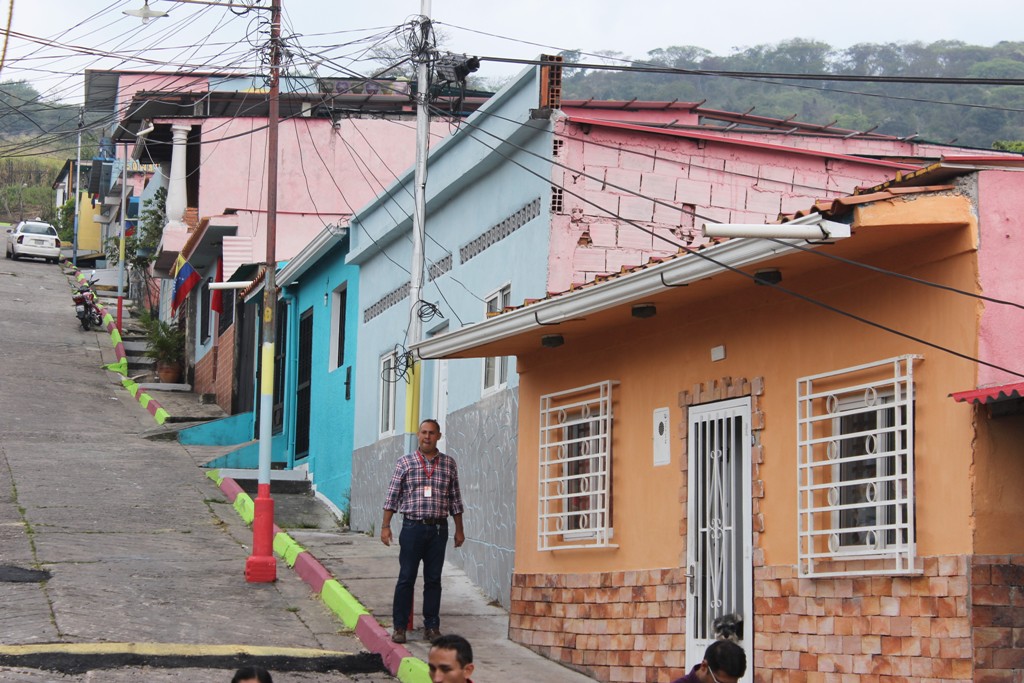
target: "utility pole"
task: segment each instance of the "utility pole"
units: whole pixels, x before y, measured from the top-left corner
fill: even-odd
[[[126,227],[127,198],[128,158],[128,142],[125,141],[123,147],[122,185],[120,210],[121,218],[119,245],[117,310],[116,315],[116,325],[119,332],[123,331],[122,319],[124,288]]]
[[[77,140],[77,148],[74,183],[74,214],[73,237],[72,262],[77,268],[80,204],[81,146],[81,141],[82,131],[84,124],[84,107],[80,107],[78,123]]]
[[[427,162],[429,127],[429,84],[431,20],[431,0],[421,0],[421,37],[419,51],[415,57],[418,63],[417,78],[416,142],[414,176],[414,200],[412,262],[410,287],[409,346],[420,342],[422,335],[422,323],[418,314],[419,303],[422,298],[426,209],[425,193],[427,178]],[[419,421],[420,362],[411,358],[409,381],[406,405],[406,432],[411,438],[410,450],[415,447]]]
[[[276,561],[273,554],[273,527],[274,503],[270,493],[270,467],[272,456],[272,438],[275,338],[275,319],[277,296],[275,277],[276,264],[279,98],[281,0],[271,0],[269,105],[268,119],[267,212],[266,258],[262,324],[263,337],[260,360],[260,418],[258,462],[258,489],[254,509],[252,554],[246,559],[245,580],[252,583],[268,583],[276,580]]]

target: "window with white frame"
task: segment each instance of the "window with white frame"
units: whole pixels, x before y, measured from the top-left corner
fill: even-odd
[[[483,368],[483,392],[495,391],[506,385],[508,380],[509,364],[509,356],[485,358]],[[486,298],[486,314],[492,315],[500,312],[511,304],[511,290],[510,285],[506,285]]]
[[[616,383],[610,380],[542,396],[540,401],[538,549],[613,547],[612,502],[612,390]]]
[[[396,402],[396,387],[398,378],[396,373],[397,355],[394,351],[381,357],[379,367],[379,412],[378,417],[379,435],[384,436],[392,435],[396,430],[396,418],[395,414]]]
[[[331,306],[332,310],[331,325],[331,343],[329,359],[329,370],[333,371],[345,365],[346,341],[347,288],[343,286],[333,291],[331,295]]]
[[[914,400],[913,363],[920,357],[908,355],[799,379],[797,388],[799,555],[801,576],[915,573],[914,478]]]

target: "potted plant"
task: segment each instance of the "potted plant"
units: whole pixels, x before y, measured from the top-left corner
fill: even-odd
[[[141,321],[146,332],[147,346],[145,355],[156,362],[156,372],[162,383],[177,383],[180,379],[182,365],[185,359],[185,333],[176,326],[153,316],[144,311]]]

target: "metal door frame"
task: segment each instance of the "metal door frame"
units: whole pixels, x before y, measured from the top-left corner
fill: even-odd
[[[697,510],[698,501],[706,500],[696,488],[702,482],[694,480],[708,471],[707,467],[698,467],[696,450],[705,443],[695,429],[697,425],[710,423],[725,427],[730,419],[740,418],[742,423],[726,442],[740,447],[740,459],[732,461],[731,474],[739,474],[739,479],[725,484],[739,493],[738,506],[731,508],[732,536],[742,540],[742,547],[732,546],[732,555],[741,565],[742,583],[736,582],[734,586],[742,586],[742,594],[738,596],[733,592],[731,605],[712,608],[714,615],[738,611],[743,615],[743,637],[739,643],[747,654],[748,669],[742,681],[753,681],[753,547],[750,523],[752,512],[751,426],[751,401],[750,396],[689,407],[687,419],[687,520],[686,671],[701,662],[706,646],[715,640],[707,623],[702,633],[697,632],[698,594],[709,582],[715,584],[716,577],[706,571],[698,545],[700,531],[727,535],[730,526],[721,515],[702,530]],[[710,586],[722,596],[728,587],[722,582],[725,572],[723,567],[717,578],[718,585]],[[708,562],[726,562],[724,553],[712,559]],[[722,502],[730,502],[723,495]],[[714,506],[714,501],[709,501],[708,506]]]

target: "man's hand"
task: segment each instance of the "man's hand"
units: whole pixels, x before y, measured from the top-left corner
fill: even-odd
[[[463,529],[456,529],[454,536],[454,547],[458,548],[458,547],[462,546],[465,540],[465,535]]]
[[[392,531],[389,526],[385,526],[381,528],[380,538],[384,545],[389,546],[391,545],[392,537]]]

